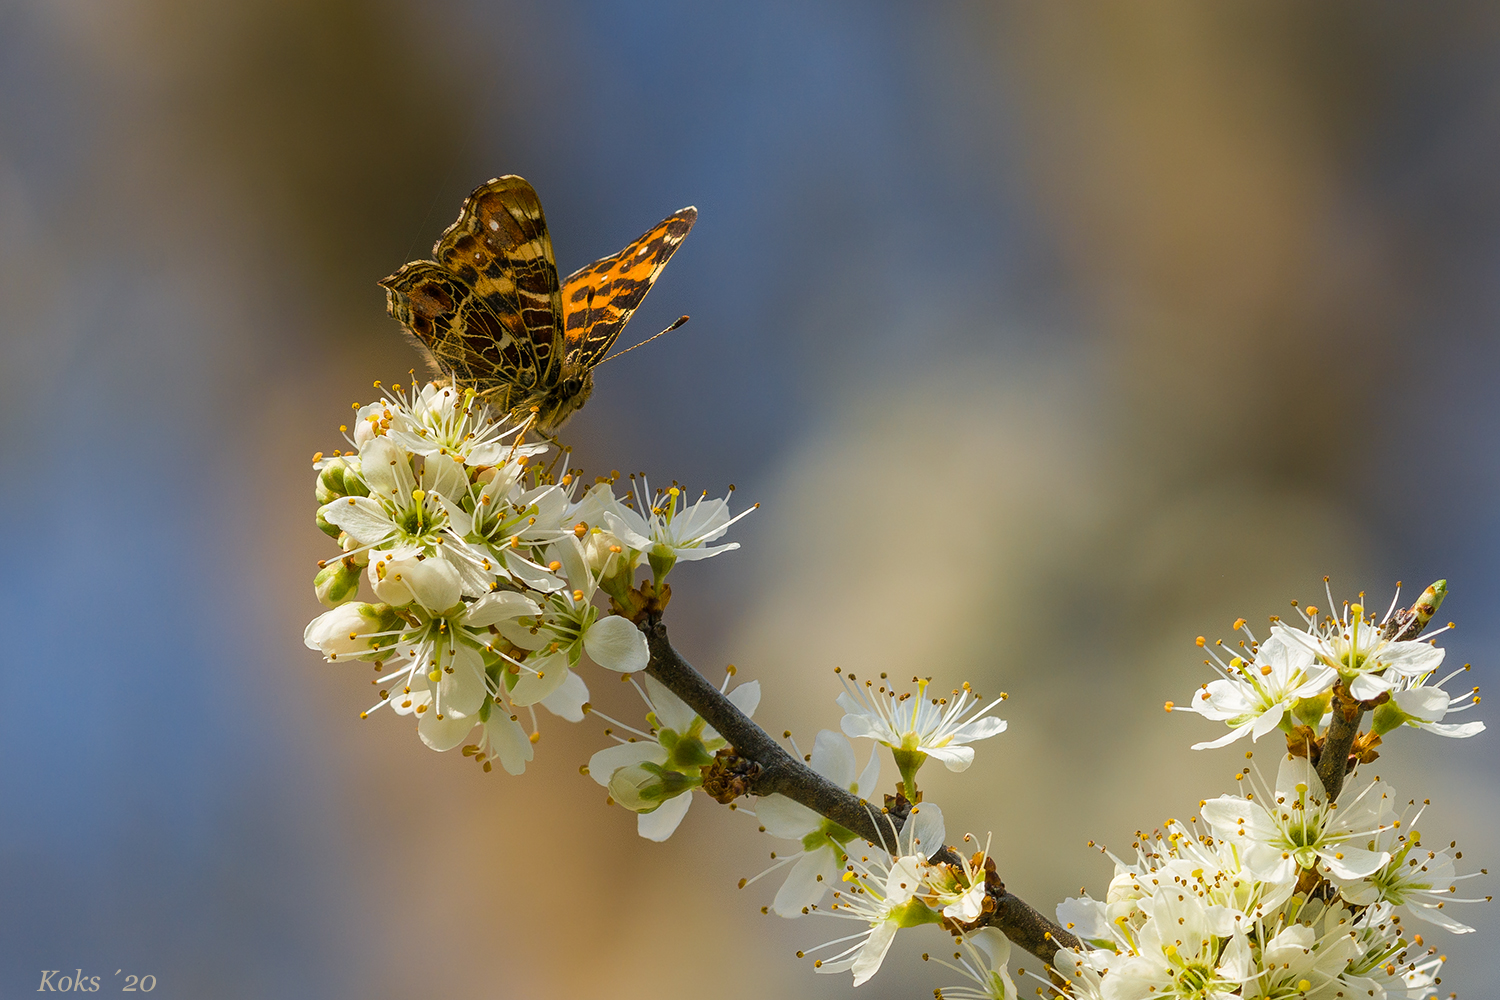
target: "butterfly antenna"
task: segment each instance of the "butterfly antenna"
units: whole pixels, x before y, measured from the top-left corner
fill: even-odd
[[[657,334],[631,347],[605,358],[600,361],[599,365],[645,345],[658,338],[679,328],[689,320],[689,316],[683,315],[668,327]]]

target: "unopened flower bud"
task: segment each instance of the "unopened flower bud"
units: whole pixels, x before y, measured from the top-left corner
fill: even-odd
[[[315,523],[318,528],[329,536],[338,539],[343,530],[328,521],[325,516],[325,508],[320,507],[315,516]]]
[[[353,600],[358,595],[360,569],[347,559],[339,559],[327,565],[317,573],[314,582],[315,592],[320,602],[330,609]]]
[[[608,787],[610,794],[618,804],[634,812],[652,812],[667,800],[688,792],[701,783],[701,778],[684,775],[649,762],[644,762],[621,768],[611,777]]]

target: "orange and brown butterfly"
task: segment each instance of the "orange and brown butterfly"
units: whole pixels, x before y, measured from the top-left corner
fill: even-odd
[[[593,387],[593,369],[602,361],[696,219],[696,208],[687,207],[664,219],[618,253],[581,268],[560,285],[541,205],[532,186],[519,176],[507,175],[483,183],[463,203],[457,220],[446,229],[433,248],[433,260],[412,261],[378,283],[387,290],[388,311],[416,341],[435,367],[458,387],[468,388],[497,409],[523,416],[535,410],[534,428],[550,434],[587,401]]]

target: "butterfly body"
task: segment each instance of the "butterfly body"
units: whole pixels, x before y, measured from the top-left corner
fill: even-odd
[[[535,407],[535,428],[550,434],[587,401],[593,387],[593,369],[601,362],[697,217],[691,206],[669,216],[617,254],[594,262],[559,282],[542,208],[529,182],[510,174],[481,185],[464,202],[457,220],[446,229],[434,247],[432,260],[412,261],[379,283],[387,290],[387,307],[442,374],[500,410],[524,416]]]

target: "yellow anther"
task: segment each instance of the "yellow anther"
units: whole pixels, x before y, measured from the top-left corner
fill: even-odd
[[[555,572],[560,569],[562,565],[560,561],[554,560],[548,564],[548,570]]]

